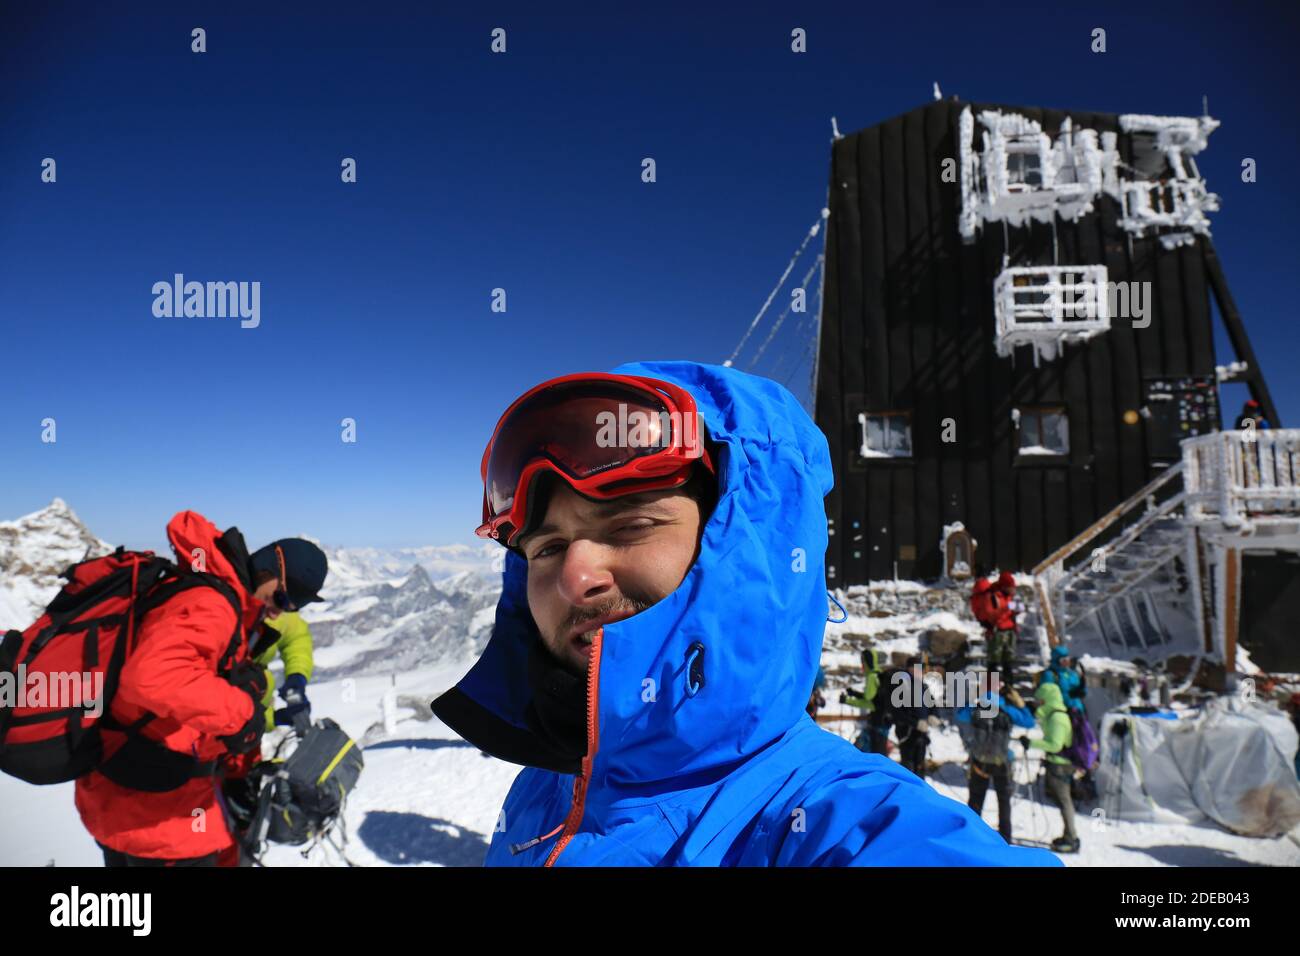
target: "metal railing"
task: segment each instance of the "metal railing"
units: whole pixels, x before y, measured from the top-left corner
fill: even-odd
[[[1057,644],[1065,629],[1063,593],[1071,585],[1090,572],[1094,562],[1100,557],[1103,567],[1108,557],[1126,548],[1156,521],[1172,514],[1185,503],[1185,493],[1180,484],[1184,466],[1176,463],[1123,502],[1113,508],[1078,535],[1046,557],[1033,570],[1036,591],[1050,644]],[[1100,546],[1093,546],[1103,535],[1113,531],[1116,536]]]
[[[1099,557],[1102,569],[1111,556],[1130,551],[1159,520],[1179,516],[1191,527],[1198,524],[1214,524],[1243,534],[1261,522],[1278,521],[1295,522],[1300,515],[1300,429],[1254,430],[1215,432],[1182,441],[1183,461],[1171,467],[1034,567],[1036,590],[1051,643],[1057,643],[1067,627],[1065,593],[1091,575]],[[1196,547],[1189,535],[1182,547],[1172,540],[1148,550],[1147,559],[1129,570],[1128,574],[1093,592],[1096,599],[1077,620],[1130,590],[1155,570],[1159,562],[1184,551],[1195,601],[1201,601]]]
[[[1204,212],[1215,211],[1219,208],[1217,195],[1210,193],[1204,181],[1199,179],[1172,179],[1167,181],[1149,180],[1121,180],[1120,185],[1123,198],[1123,222],[1136,227],[1151,226],[1192,227],[1204,224]]]
[[[1001,355],[1019,345],[1034,344],[1051,357],[1060,343],[1082,341],[1110,329],[1110,307],[1106,267],[1098,265],[1067,265],[1058,266],[1009,267],[1003,270],[994,281],[994,300],[998,351]]]
[[[1182,443],[1186,490],[1189,500],[1189,516],[1197,521],[1219,521],[1226,527],[1235,528],[1261,520],[1282,517],[1293,519],[1300,513],[1300,429],[1250,429],[1214,433],[1186,440]]]

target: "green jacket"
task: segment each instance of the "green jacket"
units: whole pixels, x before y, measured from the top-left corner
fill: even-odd
[[[1030,741],[1029,748],[1045,751],[1045,760],[1050,763],[1067,765],[1071,763],[1068,757],[1061,756],[1060,752],[1072,744],[1072,727],[1068,712],[1065,707],[1060,688],[1056,683],[1043,682],[1035,691],[1035,696],[1040,702],[1035,714],[1036,721],[1045,736]]]
[[[265,647],[255,656],[255,661],[263,666],[267,675],[267,689],[262,701],[265,709],[267,730],[274,727],[275,695],[275,681],[268,667],[278,653],[282,660],[286,677],[295,673],[301,674],[310,682],[313,671],[313,648],[311,634],[306,621],[296,612],[283,612],[274,618],[267,618],[264,623],[281,636]]]
[[[863,652],[863,660],[865,675],[865,685],[861,697],[845,696],[845,703],[864,710],[868,715],[874,711],[875,703],[875,698],[879,690],[881,672],[878,651],[871,649]]]

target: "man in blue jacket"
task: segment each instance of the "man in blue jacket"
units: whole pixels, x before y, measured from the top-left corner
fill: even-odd
[[[1071,660],[1068,646],[1059,644],[1052,648],[1050,665],[1040,674],[1038,683],[1055,683],[1060,687],[1066,707],[1081,714],[1085,711],[1086,685],[1078,669]]]
[[[481,657],[461,681],[432,704],[438,717],[483,751],[524,766],[507,795],[485,862],[489,865],[1056,865],[1046,851],[1010,847],[963,804],[946,798],[884,756],[866,754],[817,726],[804,712],[818,667],[827,613],[823,555],[828,542],[823,499],[833,484],[827,441],[793,396],[778,384],[728,368],[681,362],[622,365],[611,374],[566,375],[532,389],[506,409],[483,456],[483,534],[509,547],[493,633]]]
[[[954,716],[970,759],[968,777],[969,795],[968,806],[980,815],[991,782],[997,799],[999,816],[998,832],[1008,844],[1012,841],[1011,780],[1015,757],[1010,745],[1011,731],[1014,726],[1032,730],[1036,725],[1034,717],[1014,688],[1007,688],[1005,694],[989,692],[977,701],[977,707],[964,706],[956,709]]]

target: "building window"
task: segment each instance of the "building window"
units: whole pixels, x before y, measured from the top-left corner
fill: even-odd
[[[912,453],[910,413],[903,412],[863,413],[857,415],[861,433],[860,456],[864,458],[910,458]]]
[[[1068,418],[1064,409],[1060,408],[1018,408],[1015,416],[1019,435],[1018,452],[1020,456],[1064,456],[1069,454],[1069,437]]]
[[[1028,189],[1039,189],[1043,186],[1041,158],[1036,138],[1021,142],[1012,141],[1007,144],[1007,182],[1009,187],[1020,187]]]

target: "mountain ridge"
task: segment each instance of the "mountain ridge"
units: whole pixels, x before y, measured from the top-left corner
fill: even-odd
[[[330,573],[321,594],[324,601],[304,608],[303,616],[311,626],[319,679],[396,671],[431,663],[449,663],[477,658],[490,633],[501,584],[499,546],[487,541],[481,548],[458,544],[396,549],[322,547],[330,561]],[[43,509],[0,524],[0,629],[27,627],[65,584],[60,573],[79,561],[111,552],[115,545],[97,537],[60,497]]]

